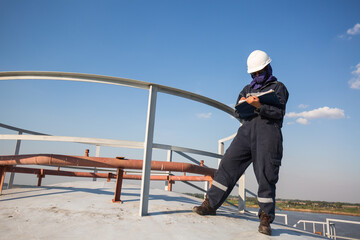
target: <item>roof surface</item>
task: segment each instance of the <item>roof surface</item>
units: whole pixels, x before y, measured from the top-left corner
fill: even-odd
[[[234,207],[221,207],[218,211],[216,216],[200,216],[192,212],[192,207],[201,204],[201,200],[184,194],[156,189],[150,189],[149,216],[139,217],[140,187],[137,185],[124,184],[121,197],[123,203],[112,203],[115,186],[115,182],[94,182],[90,181],[84,182],[78,181],[47,186],[35,187],[25,187],[3,190],[3,195],[0,196],[0,235],[2,240],[15,239],[116,239],[122,238],[131,239],[242,239],[323,239],[322,237],[301,231],[294,228],[279,224],[272,224],[273,236],[270,237],[257,232],[259,222],[257,217],[249,214],[239,214]]]

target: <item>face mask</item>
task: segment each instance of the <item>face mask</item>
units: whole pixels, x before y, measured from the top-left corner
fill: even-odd
[[[257,74],[251,74],[251,76],[253,79],[251,83],[250,84],[253,89],[258,89],[265,85],[268,81],[269,82],[276,80],[277,79],[273,76],[272,75],[272,69],[270,65],[270,64],[266,67],[256,75]]]
[[[260,83],[260,84],[264,82],[266,79],[267,72],[265,71],[260,72],[262,73],[256,74],[251,74],[251,76],[256,83]]]

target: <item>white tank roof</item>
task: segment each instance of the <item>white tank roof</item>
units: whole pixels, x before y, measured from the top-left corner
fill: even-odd
[[[201,204],[201,199],[194,198],[183,194],[156,189],[150,189],[149,216],[139,217],[140,186],[123,184],[121,199],[125,202],[121,204],[112,202],[115,186],[114,182],[106,182],[77,181],[48,186],[5,189],[0,197],[1,206],[0,211],[0,231],[1,239],[123,239],[208,239],[269,239],[269,237],[257,232],[259,222],[257,217],[249,214],[240,214],[232,207],[221,207],[218,211],[216,216],[200,216],[192,212],[192,207]],[[322,237],[301,231],[294,228],[274,223],[272,226],[274,239],[323,239]]]

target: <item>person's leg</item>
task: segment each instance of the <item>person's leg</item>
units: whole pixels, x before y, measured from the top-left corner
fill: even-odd
[[[271,234],[270,223],[275,219],[275,204],[276,184],[278,180],[279,169],[281,164],[282,154],[282,137],[280,129],[275,126],[267,124],[259,128],[257,139],[253,153],[253,163],[254,170],[259,186],[258,191],[259,215],[261,222],[259,227],[259,231],[266,234]]]
[[[211,187],[207,192],[207,196],[209,199],[210,206],[216,209],[220,207],[227,198],[233,189],[236,184],[238,180],[248,167],[251,163],[251,156],[248,151],[246,151],[239,149],[238,141],[234,139],[233,143],[229,148],[221,161],[219,168],[216,172]]]
[[[202,205],[198,207],[194,207],[194,212],[203,215],[214,215],[214,211],[221,206],[231,192],[237,181],[249,165],[251,162],[251,157],[249,145],[249,138],[248,129],[241,127],[238,132],[237,136],[233,140],[221,161],[219,168],[215,174],[211,187],[207,192],[207,196],[205,200]]]
[[[264,211],[268,215],[271,217],[271,223],[275,217],[275,202],[276,188],[276,184],[278,180],[278,176],[281,160],[277,157],[273,157],[269,156],[265,158],[267,159],[263,159],[259,162],[254,163],[254,171],[259,185],[258,190],[258,200],[260,211]]]

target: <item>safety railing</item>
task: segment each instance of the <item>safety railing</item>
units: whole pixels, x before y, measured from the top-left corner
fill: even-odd
[[[88,138],[76,137],[52,136],[48,134],[36,132],[0,123],[0,127],[12,130],[17,131],[19,135],[4,134],[0,134],[0,140],[16,140],[15,156],[19,154],[21,143],[22,140],[43,141],[70,142],[91,145],[96,145],[96,157],[100,157],[100,151],[102,146],[129,148],[135,148],[139,149],[143,148],[144,144],[143,142],[130,141],[106,139]],[[198,161],[186,153],[190,153],[210,157],[217,158],[221,161],[222,154],[218,154],[189,148],[154,143],[152,148],[166,150],[167,152],[167,161],[172,162],[173,153],[176,153],[192,162],[196,164],[205,166],[202,161]],[[247,210],[245,205],[246,193],[256,197],[258,196],[245,188],[245,173],[239,181],[242,182],[241,186],[237,185],[239,188],[239,193],[245,192],[244,198],[239,195],[239,202],[238,207],[240,212],[248,212],[256,215],[257,212]],[[205,185],[203,189],[192,183],[183,180],[182,182],[202,192],[205,194],[209,186],[207,181],[205,181]],[[11,173],[7,187],[11,189],[14,181],[15,173],[11,171]],[[165,190],[172,191],[172,181],[165,181]],[[65,166],[61,168],[79,169],[82,170],[90,170],[90,168]],[[106,169],[101,169],[93,168],[94,173],[101,171],[112,172],[110,171],[116,172],[117,171]],[[225,141],[231,140],[235,135],[219,140],[219,143],[223,145]],[[287,226],[287,215],[276,213],[276,216],[280,216],[284,217],[284,222]],[[155,173],[158,175],[166,175],[170,176],[172,175],[170,171],[163,173]],[[134,171],[125,171],[128,173],[133,173],[138,174],[142,172],[132,170]],[[223,148],[219,147],[219,153],[223,152]],[[231,205],[236,206],[226,200],[226,202]],[[23,133],[28,134],[32,135],[24,135]]]
[[[47,136],[47,134],[37,132],[24,129],[19,128],[12,126],[0,123],[0,127],[3,128],[9,129],[10,130],[17,131],[18,133],[18,135],[22,135],[24,133],[38,135],[42,135]],[[7,186],[8,190],[10,188],[12,188],[14,180],[15,173],[11,173],[10,175],[9,182]],[[21,142],[21,140],[19,139],[17,139],[16,144],[14,155],[18,155],[20,150]]]
[[[20,148],[20,144],[22,140],[43,141],[70,142],[91,145],[96,145],[96,156],[99,157],[100,153],[100,147],[105,146],[115,147],[143,149],[145,143],[141,142],[119,140],[105,139],[90,138],[74,137],[56,136],[52,136],[47,134],[39,133],[18,128],[0,123],[0,127],[23,132],[24,133],[33,133],[34,135],[22,135],[1,134],[0,137],[1,140],[17,140],[15,155],[18,155]],[[167,161],[172,163],[172,153],[173,151],[190,160],[198,165],[203,165],[202,161],[198,161],[186,154],[187,153],[191,153],[209,157],[213,157],[215,158],[222,157],[218,154],[194,149],[155,143],[153,144],[154,149],[160,149],[168,151],[168,157]],[[8,188],[11,188],[14,179],[12,176],[9,180]],[[89,168],[83,168],[66,166],[65,168],[83,169],[89,170]],[[157,173],[157,175],[171,175],[170,171],[167,173]],[[94,172],[102,169],[96,169],[95,167]],[[137,171],[131,171],[135,173],[139,171]]]
[[[28,133],[34,135],[23,136],[20,130],[18,136],[3,136],[2,140],[9,138],[15,140],[35,140],[46,139],[52,141],[72,141],[90,144],[91,142],[97,146],[109,144],[109,146],[118,145],[128,145],[133,148],[135,146],[144,148],[140,202],[139,216],[147,215],[148,209],[149,192],[152,151],[155,148],[186,152],[198,154],[197,150],[185,148],[181,148],[162,144],[156,144],[153,141],[157,96],[159,92],[193,100],[213,107],[233,116],[235,111],[231,107],[212,99],[190,92],[170,87],[152,83],[123,78],[97,75],[77,73],[55,72],[26,72],[0,72],[0,80],[29,80],[33,79],[56,80],[91,82],[124,86],[145,89],[149,91],[148,107],[145,136],[144,142],[131,142],[127,141],[123,142],[109,143],[110,140],[81,139],[71,137],[39,136],[33,133]],[[218,154],[203,152],[201,154],[216,156],[216,158],[222,158]],[[101,150],[97,147],[97,153]],[[121,140],[112,140],[116,142]]]
[[[311,224],[312,228],[312,232],[326,237],[332,239],[344,239],[355,240],[359,240],[358,238],[354,238],[342,236],[338,236],[336,233],[336,227],[334,222],[337,222],[351,224],[356,224],[360,225],[360,222],[356,221],[343,220],[339,219],[334,219],[326,218],[326,222],[315,221],[307,220],[299,220],[295,225],[294,223],[293,227],[298,227],[302,225],[304,230],[307,231],[306,224]],[[322,227],[322,232],[318,231],[317,232],[316,226],[319,225]]]
[[[304,230],[307,231],[306,224],[311,224],[312,228],[312,232],[320,235],[327,236],[332,236],[336,235],[335,225],[333,224],[329,225],[329,229],[327,230],[326,225],[326,222],[313,221],[309,220],[299,220],[295,225],[294,223],[293,227],[298,227],[302,224]],[[322,232],[316,230],[316,226],[319,225],[322,227]],[[327,232],[326,231],[326,230],[329,231]],[[330,234],[327,234],[329,233],[330,231]]]
[[[360,225],[360,222],[356,221],[343,220],[339,219],[334,219],[326,218],[327,233],[329,238],[338,239],[336,238],[343,239],[350,239],[354,240],[356,238],[352,238],[341,236],[337,236],[335,230],[335,225],[334,221],[335,222],[350,224],[355,224]],[[331,228],[332,224],[334,227],[334,232],[332,235]]]
[[[224,152],[224,142],[228,141],[234,138],[235,134],[218,141],[218,153],[215,153],[194,149],[155,143],[153,141],[157,93],[160,92],[196,101],[213,107],[221,110],[228,114],[234,116],[234,109],[215,100],[193,93],[186,91],[157,84],[135,80],[115,77],[88,74],[57,72],[0,72],[0,80],[28,80],[33,79],[56,80],[61,80],[91,82],[110,84],[145,89],[149,90],[148,110],[145,137],[145,142],[140,142],[119,140],[57,136],[53,136],[46,134],[18,128],[0,123],[1,127],[17,131],[19,135],[0,135],[0,139],[13,140],[17,140],[15,152],[16,156],[19,152],[21,140],[56,141],[65,142],[74,142],[93,145],[96,145],[96,157],[100,156],[100,146],[106,146],[144,149],[142,176],[140,207],[139,216],[147,215],[148,209],[148,203],[150,174],[150,168],[153,149],[168,150],[167,161],[172,162],[172,157],[174,152],[197,164],[201,163],[187,154],[188,153],[195,154],[208,157],[217,158],[219,164]],[[238,207],[240,212],[244,212],[246,208],[245,174],[242,175],[237,186],[239,189],[239,202]],[[185,183],[204,192],[208,190],[208,182],[205,182],[204,190],[195,185],[185,181]],[[12,187],[14,176],[13,172],[11,174],[8,187]],[[171,188],[171,183],[167,182],[165,186],[166,189]],[[171,171],[166,173],[171,176]],[[29,134],[31,135],[23,135],[23,133]],[[93,172],[98,172],[95,168]]]

